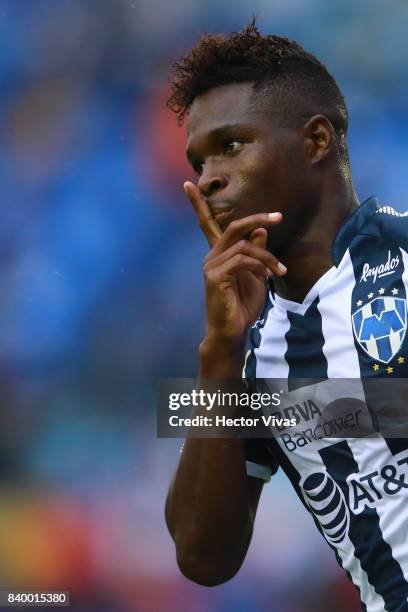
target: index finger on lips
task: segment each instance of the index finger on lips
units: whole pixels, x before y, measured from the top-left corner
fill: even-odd
[[[281,212],[273,212],[269,213],[258,213],[238,220],[232,221],[222,235],[222,240],[219,241],[215,250],[219,251],[224,250],[243,238],[245,238],[254,230],[258,228],[267,228],[280,223],[283,218]]]
[[[186,193],[195,211],[201,228],[210,246],[213,247],[223,235],[220,227],[213,217],[206,201],[200,193],[199,189],[192,182],[186,181],[183,186]]]

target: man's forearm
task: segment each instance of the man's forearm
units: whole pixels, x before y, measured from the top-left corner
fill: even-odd
[[[166,507],[166,515],[168,526],[176,545],[178,561],[181,569],[186,576],[202,584],[215,584],[229,579],[238,571],[248,547],[253,528],[248,480],[245,467],[244,439],[196,438],[187,438],[182,453],[176,475],[169,492]],[[200,347],[200,378],[205,379],[218,378],[240,379],[243,362],[243,347],[225,348],[218,341],[217,346],[205,340]]]

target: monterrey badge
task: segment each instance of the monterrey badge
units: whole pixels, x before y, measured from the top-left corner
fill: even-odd
[[[358,309],[352,316],[353,330],[358,343],[369,356],[384,363],[389,363],[400,349],[405,336],[407,325],[407,310],[406,299],[389,296],[377,297]]]

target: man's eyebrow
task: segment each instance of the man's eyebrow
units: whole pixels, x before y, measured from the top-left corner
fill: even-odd
[[[248,124],[226,124],[212,129],[205,133],[202,137],[208,140],[216,140],[224,137],[233,135],[239,132],[247,131],[252,128]],[[198,160],[189,146],[186,151],[186,155],[188,160],[191,164]]]

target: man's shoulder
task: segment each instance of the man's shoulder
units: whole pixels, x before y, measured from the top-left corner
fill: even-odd
[[[397,246],[401,246],[407,248],[408,244],[408,205],[404,208],[402,207],[392,206],[388,204],[380,204],[377,209],[374,215],[372,215],[370,224],[377,231],[381,238],[394,242]]]
[[[339,231],[333,246],[333,255],[334,261],[338,264],[347,250],[357,243],[363,245],[365,251],[372,241],[373,248],[377,248],[379,242],[393,243],[394,245],[402,248],[408,251],[408,208],[382,203],[376,198],[372,197],[367,200],[356,209]]]

